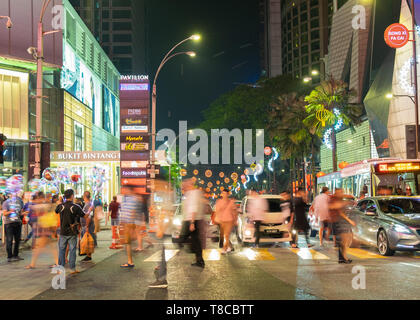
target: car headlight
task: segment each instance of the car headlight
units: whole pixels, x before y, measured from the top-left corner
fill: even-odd
[[[245,236],[251,236],[252,234],[251,230],[246,230],[245,232]]]
[[[174,219],[173,220],[173,225],[180,226],[182,223],[180,219],[176,218]]]
[[[400,233],[407,234],[412,234],[411,230],[404,226],[395,224],[394,226],[393,224],[393,230]]]

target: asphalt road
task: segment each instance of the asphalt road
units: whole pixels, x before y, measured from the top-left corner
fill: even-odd
[[[420,299],[420,292],[417,286],[417,282],[420,276],[420,256],[398,252],[394,257],[380,257],[374,249],[364,248],[351,249],[350,255],[353,260],[352,265],[337,264],[337,251],[330,243],[323,247],[315,246],[312,250],[304,249],[290,249],[288,243],[278,247],[267,245],[260,249],[246,248],[236,244],[236,251],[226,256],[220,255],[214,243],[210,243],[204,254],[207,266],[204,270],[190,265],[194,257],[186,249],[178,250],[167,238],[166,243],[168,266],[167,278],[169,285],[167,289],[149,289],[148,284],[154,281],[153,269],[158,263],[161,245],[156,245],[152,248],[134,255],[135,268],[130,270],[121,269],[119,265],[126,262],[125,252],[121,250],[79,274],[68,278],[65,291],[50,289],[38,295],[33,299],[130,299],[163,300],[167,299],[184,300],[227,300],[231,299],[248,300],[283,299],[290,300],[323,299],[358,299],[362,300],[377,299]]]

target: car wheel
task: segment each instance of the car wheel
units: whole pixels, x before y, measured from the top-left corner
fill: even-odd
[[[389,244],[389,242],[385,231],[383,230],[381,230],[378,235],[377,242],[378,249],[379,253],[383,256],[392,256],[395,252],[395,251],[390,249]]]

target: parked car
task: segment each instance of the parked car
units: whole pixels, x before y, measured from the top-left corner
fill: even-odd
[[[262,195],[260,196],[268,201],[268,212],[266,212],[260,228],[261,234],[260,243],[267,242],[287,242],[292,240],[290,226],[290,224],[284,215],[281,210],[281,204],[284,200],[280,195]],[[242,201],[241,206],[241,210],[238,216],[237,235],[238,241],[242,242],[244,245],[255,242],[254,232],[255,233],[254,224],[248,212],[249,206],[249,202],[253,198],[247,195]]]
[[[392,255],[397,251],[420,251],[420,197],[398,197],[388,196],[386,197],[370,197],[359,201],[357,205],[349,214],[349,218],[356,222],[356,227],[353,227],[353,239],[370,246],[376,247],[381,255],[386,256]]]

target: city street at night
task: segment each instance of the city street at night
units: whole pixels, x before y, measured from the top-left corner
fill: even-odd
[[[289,312],[294,317],[337,317],[362,311],[356,304],[365,304],[378,320],[380,311],[418,309],[395,306],[420,301],[420,118],[419,114],[420,0],[0,0],[0,302],[6,309],[29,311],[29,317],[73,316],[91,318],[118,311],[116,318],[151,316],[155,319],[229,318],[248,319],[282,318]],[[69,306],[56,313],[45,302]],[[21,309],[18,303],[44,308],[40,314],[32,307]],[[328,308],[333,305],[341,307],[337,313]]]

